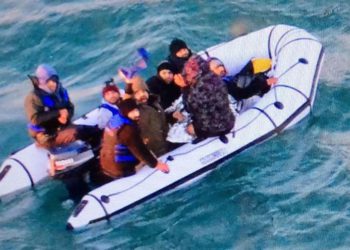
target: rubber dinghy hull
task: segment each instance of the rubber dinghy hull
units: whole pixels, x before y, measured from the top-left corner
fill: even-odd
[[[39,183],[49,179],[48,171],[49,165],[49,152],[45,149],[37,147],[34,143],[10,155],[2,164],[0,168],[0,198],[3,199],[7,196],[7,197],[26,189],[33,188]],[[73,122],[77,124],[96,125],[97,123],[98,109],[95,109]]]
[[[307,116],[310,112],[314,102],[320,70],[323,59],[323,48],[321,43],[313,36],[301,29],[285,25],[276,25],[249,34],[228,42],[217,45],[206,50],[209,56],[219,58],[224,64],[230,75],[234,75],[240,71],[247,62],[253,58],[271,58],[273,63],[271,75],[279,78],[278,83],[253,106],[237,117],[233,133],[234,137],[228,134],[229,142],[225,145],[217,138],[210,138],[195,145],[187,144],[161,157],[163,161],[167,161],[171,170],[170,174],[165,174],[148,167],[144,167],[135,175],[111,182],[92,191],[83,198],[68,220],[67,229],[76,229],[101,220],[109,220],[111,216],[118,214],[131,208],[164,192],[172,189],[204,173],[217,167],[219,163],[246,149],[275,136],[294,125]],[[202,51],[201,54],[205,59],[208,55]]]

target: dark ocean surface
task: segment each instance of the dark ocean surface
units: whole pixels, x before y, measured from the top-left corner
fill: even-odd
[[[32,142],[27,135],[23,104],[26,93],[30,91],[31,85],[25,75],[33,73],[39,63],[50,63],[57,69],[75,104],[77,117],[97,106],[101,100],[100,92],[104,81],[115,76],[118,67],[132,63],[132,55],[137,47],[145,47],[150,51],[152,64],[144,73],[145,78],[155,72],[154,66],[167,55],[169,42],[175,37],[183,38],[195,52],[233,38],[240,30],[251,31],[281,23],[301,27],[318,37],[325,47],[326,55],[322,71],[313,114],[294,128],[271,140],[247,150],[198,181],[184,188],[161,196],[114,218],[110,223],[99,223],[86,230],[72,233],[65,230],[66,221],[73,208],[65,202],[67,194],[62,183],[51,181],[40,185],[35,192],[27,191],[6,202],[0,203],[0,249],[350,249],[350,34],[350,3],[346,0],[333,1],[317,0],[304,1],[296,0],[239,1],[227,0],[216,1],[96,0],[65,1],[61,0],[38,0],[24,1],[2,0],[0,4],[0,132],[0,156],[1,162],[13,151]]]

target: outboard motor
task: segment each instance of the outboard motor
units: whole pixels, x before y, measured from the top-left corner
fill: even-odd
[[[67,174],[69,175],[72,172],[76,172],[81,170],[85,166],[87,162],[94,158],[94,154],[91,146],[82,141],[76,141],[67,145],[54,148],[49,151],[50,163],[55,170],[54,178],[58,178],[62,177]]]

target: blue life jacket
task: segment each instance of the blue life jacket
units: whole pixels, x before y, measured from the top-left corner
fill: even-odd
[[[100,105],[99,108],[103,108],[106,109],[111,112],[114,117],[116,115],[119,114],[119,110],[115,107],[112,106],[105,103],[104,103]]]
[[[36,92],[37,95],[40,99],[44,107],[51,109],[55,108],[55,100],[53,99],[53,95],[43,95],[38,92]],[[59,87],[58,94],[59,98],[64,102],[62,103],[69,103],[69,96],[67,90],[62,87]],[[41,132],[45,132],[45,128],[39,125],[34,125],[36,124],[29,123],[28,125],[27,123],[27,128],[33,132],[37,133]]]
[[[55,102],[52,95],[39,95],[39,97],[41,100],[44,106],[49,108],[51,109],[55,107]],[[66,103],[69,102],[69,98],[67,90],[63,88],[61,88],[58,90],[58,94],[61,99]]]
[[[115,162],[120,163],[134,163],[138,161],[137,159],[131,152],[126,145],[120,143],[115,146],[115,153],[116,151],[115,158]],[[109,122],[108,127],[112,129],[117,130],[121,129],[124,125],[131,125],[133,124],[131,120],[123,116],[118,112],[118,114],[113,116]]]

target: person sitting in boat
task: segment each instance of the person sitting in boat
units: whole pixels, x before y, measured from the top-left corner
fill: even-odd
[[[178,113],[177,117],[177,121],[170,126],[166,139],[170,144],[170,148],[173,149],[184,144],[185,143],[191,142],[195,139],[194,138],[193,134],[189,134],[187,130],[187,127],[192,123],[191,116],[186,110],[184,104],[182,94],[178,99],[174,101],[172,105],[165,110],[166,115],[167,114],[171,114]]]
[[[98,126],[100,129],[104,129],[109,121],[113,115],[115,115],[119,112],[117,104],[121,101],[121,97],[119,89],[114,83],[113,78],[105,83],[106,84],[102,91],[102,94],[103,98],[102,103],[99,108],[98,121]]]
[[[30,123],[28,125],[29,133],[35,140],[37,145],[49,149],[54,147],[68,144],[79,139],[88,142],[93,146],[99,145],[99,140],[97,136],[99,134],[99,130],[97,127],[81,125],[75,125],[71,123],[71,119],[74,113],[74,106],[70,100],[67,90],[64,88],[59,80],[59,77],[56,71],[52,66],[45,64],[40,64],[37,68],[34,76],[28,76],[32,82],[34,88],[27,96],[25,100],[25,109],[26,115]]]
[[[123,80],[128,84],[125,90],[126,94],[127,94],[137,102],[140,113],[140,118],[137,123],[140,129],[141,136],[148,149],[152,152],[157,156],[160,156],[168,152],[168,144],[166,140],[167,134],[169,129],[165,114],[163,109],[160,104],[159,100],[159,96],[149,93],[149,89],[143,79],[139,76],[136,76],[131,79],[124,78]]]
[[[221,77],[226,84],[229,94],[237,101],[250,98],[255,95],[262,96],[269,91],[272,85],[276,83],[278,79],[273,77],[269,78],[266,74],[271,68],[271,59],[262,58],[252,59],[239,73],[234,76],[228,76],[226,69],[222,61],[217,58],[209,58],[209,66],[211,71],[215,74]]]
[[[191,57],[192,53],[185,42],[180,39],[176,38],[171,41],[171,42],[169,46],[169,51],[170,53],[167,59],[172,65],[174,69],[174,73],[177,74],[181,73],[183,69],[183,67],[187,60]]]
[[[157,74],[149,78],[146,82],[149,88],[150,92],[159,96],[160,98],[160,103],[163,109],[168,108],[175,100],[179,98],[181,94],[181,88],[174,83],[174,74],[175,70],[173,66],[170,62],[166,61],[162,61],[157,67]]]
[[[228,97],[227,89],[221,78],[210,71],[209,67],[209,63],[198,55],[193,55],[186,63],[181,77],[176,80],[186,86],[183,89],[183,98],[186,110],[191,114],[192,123],[188,128],[188,132],[197,136],[195,143],[208,137],[218,136],[222,142],[227,143],[228,140],[225,134],[229,133],[233,127],[235,122],[235,117],[230,108]]]
[[[165,173],[169,173],[169,166],[165,163],[158,161],[156,157],[149,151],[141,138],[139,128],[136,123],[140,118],[140,112],[137,104],[134,99],[128,98],[130,99],[122,100],[119,104],[119,114],[113,116],[106,128],[105,127],[100,154],[100,166],[103,173],[112,180],[112,179],[124,177],[132,175],[136,173],[136,167],[140,162],[144,163]]]

